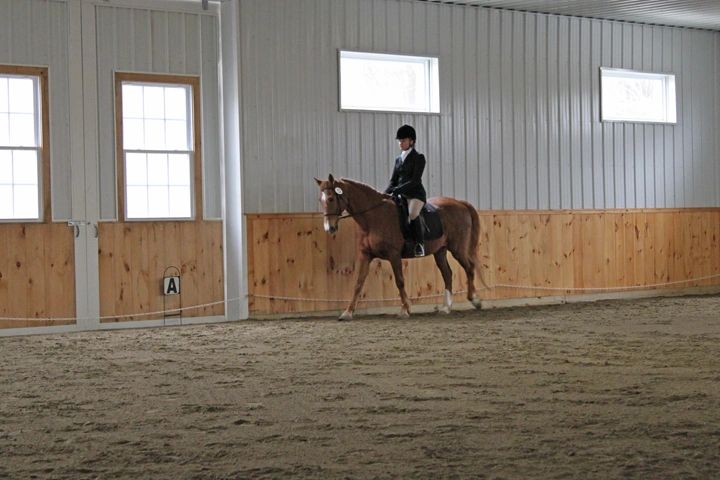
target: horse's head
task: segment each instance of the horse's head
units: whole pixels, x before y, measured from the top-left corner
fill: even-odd
[[[343,212],[347,206],[347,202],[343,196],[345,193],[339,181],[338,183],[330,173],[328,180],[322,180],[315,178],[321,192],[320,201],[321,207],[324,217],[324,230],[328,233],[333,234],[337,233],[339,221]]]

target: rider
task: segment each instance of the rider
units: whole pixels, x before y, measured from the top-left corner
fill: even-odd
[[[426,192],[422,182],[422,176],[426,162],[424,155],[418,152],[414,148],[416,137],[415,129],[409,125],[403,125],[397,131],[396,138],[399,143],[401,153],[395,160],[393,172],[388,186],[384,193],[403,196],[408,200],[409,220],[410,226],[416,243],[414,255],[420,257],[425,255],[424,246],[424,236],[423,227],[419,215],[422,208],[427,200]]]

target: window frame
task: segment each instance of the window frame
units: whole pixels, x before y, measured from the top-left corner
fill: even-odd
[[[644,124],[667,125],[678,125],[677,85],[676,74],[669,72],[651,72],[639,70],[608,67],[599,67],[600,103],[599,113],[601,122],[616,123],[633,123]],[[619,118],[615,117],[611,118],[606,118],[605,107],[605,97],[606,93],[603,85],[605,72],[611,75],[624,74],[628,77],[632,76],[649,78],[654,77],[661,78],[665,82],[671,79],[673,88],[670,96],[669,87],[665,84],[664,100],[666,103],[665,108],[666,116],[669,110],[668,105],[668,101],[674,101],[674,119],[670,120],[655,120]]]
[[[40,144],[37,148],[39,156],[38,175],[38,203],[39,213],[38,218],[17,219],[13,218],[0,219],[0,224],[21,224],[25,223],[46,224],[52,222],[51,179],[50,150],[49,90],[48,73],[48,67],[0,64],[0,75],[15,76],[26,76],[38,77],[38,92],[39,98],[37,102],[38,125],[41,131],[39,137]]]
[[[116,147],[116,181],[117,217],[120,222],[156,222],[160,221],[177,222],[200,222],[203,218],[203,204],[202,161],[200,80],[199,76],[129,72],[115,72],[115,125]],[[192,120],[192,150],[190,155],[191,167],[191,217],[169,217],[127,218],[126,205],[127,207],[125,176],[125,151],[123,143],[123,127],[122,86],[124,82],[165,85],[181,85],[190,87],[191,95],[190,101]]]
[[[441,93],[440,84],[440,59],[438,55],[430,55],[412,54],[392,52],[376,52],[346,49],[338,49],[337,54],[337,67],[338,89],[337,93],[338,103],[338,110],[341,112],[359,112],[382,113],[390,113],[394,114],[403,113],[419,115],[441,115],[441,106],[440,97]],[[434,63],[426,73],[429,91],[427,93],[428,97],[429,110],[392,109],[384,108],[374,108],[344,107],[342,102],[343,92],[343,81],[342,62],[344,53],[348,53],[352,56],[360,57],[364,56],[369,57],[386,57],[386,60],[396,56],[399,59],[403,57],[418,59],[423,59]],[[436,87],[436,91],[433,91],[433,87]]]

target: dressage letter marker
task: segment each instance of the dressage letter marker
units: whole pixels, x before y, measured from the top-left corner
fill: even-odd
[[[170,277],[164,277],[163,282],[163,291],[164,295],[176,295],[180,293],[180,276],[172,276]]]

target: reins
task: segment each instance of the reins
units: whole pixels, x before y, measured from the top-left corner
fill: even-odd
[[[326,217],[331,216],[337,216],[339,221],[343,219],[363,214],[380,207],[385,204],[385,200],[382,200],[378,203],[370,207],[359,212],[349,212],[347,208],[343,208],[340,206],[340,202],[338,202],[338,213],[326,213],[322,214]],[[349,205],[342,195],[337,195],[337,199],[342,199],[347,206]],[[340,214],[344,210],[348,212],[345,214]],[[332,190],[331,188],[327,190]]]
[[[367,212],[380,207],[380,206],[384,205],[385,201],[381,201],[381,202],[377,204],[359,212],[352,213],[348,212],[347,214],[341,215],[338,216],[338,220],[340,220],[358,215],[361,215]],[[325,214],[326,216],[330,214]]]

